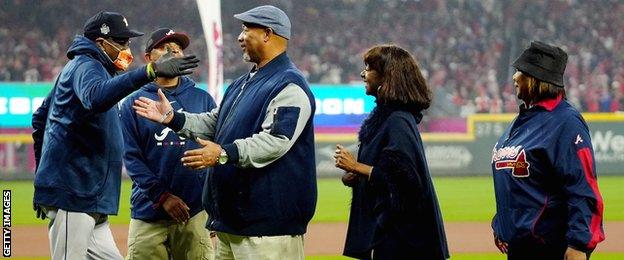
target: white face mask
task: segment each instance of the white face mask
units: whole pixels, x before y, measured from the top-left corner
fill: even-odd
[[[121,50],[111,43],[106,40],[103,40],[118,51],[118,55],[116,59],[112,61],[118,70],[122,71],[126,71],[132,62],[133,60],[133,56],[132,56],[130,48],[124,49],[126,50]]]

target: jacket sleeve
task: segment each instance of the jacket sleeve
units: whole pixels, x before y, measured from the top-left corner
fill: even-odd
[[[144,66],[120,75],[110,78],[107,71],[97,61],[87,61],[80,65],[72,77],[74,90],[85,109],[92,111],[96,113],[108,111],[113,106],[123,98],[150,81],[146,72],[146,67]]]
[[[202,113],[174,112],[174,116],[171,122],[165,126],[169,127],[179,135],[193,140],[198,137],[203,139],[212,140],[214,139],[216,124],[219,113],[219,108],[214,108],[208,112]]]
[[[221,144],[231,162],[242,168],[261,168],[277,160],[287,153],[297,140],[311,116],[311,106],[310,101],[301,87],[295,84],[291,83],[278,93],[271,101],[265,112],[265,117],[262,124],[262,131],[254,134],[250,137],[235,140],[230,144]]]
[[[44,100],[39,108],[33,113],[32,118],[32,123],[33,131],[32,136],[34,141],[33,145],[36,165],[37,168],[40,161],[42,149],[44,135],[46,123],[52,97],[56,89],[54,86],[50,92]]]
[[[423,186],[420,174],[426,174],[419,172],[415,164],[418,163],[409,155],[421,152],[422,145],[415,136],[416,126],[409,122],[406,117],[400,116],[392,115],[388,118],[387,129],[387,144],[380,150],[370,176],[371,184],[375,186],[386,186],[389,193],[389,204],[391,212],[402,213],[420,208],[423,201]],[[416,158],[423,155],[416,154]]]
[[[567,121],[556,146],[559,151],[555,156],[554,164],[557,171],[562,180],[564,188],[568,198],[567,204],[569,213],[567,239],[569,246],[582,251],[586,251],[594,249],[598,243],[605,239],[602,222],[603,214],[603,201],[598,187],[593,150],[588,128],[584,121],[580,118],[575,118]]]
[[[132,180],[141,190],[145,191],[145,195],[155,204],[158,204],[161,196],[167,191],[165,186],[162,185],[157,175],[147,166],[147,162],[141,147],[144,147],[144,142],[138,130],[138,120],[143,120],[136,117],[136,113],[132,110],[133,99],[129,98],[122,103],[120,111],[124,144],[124,155],[123,160],[128,174]]]

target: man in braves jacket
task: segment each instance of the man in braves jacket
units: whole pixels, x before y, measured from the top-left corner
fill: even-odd
[[[133,182],[131,198],[131,217],[128,238],[128,251],[127,260],[138,259],[213,259],[213,252],[209,232],[204,227],[208,217],[201,204],[202,189],[205,177],[205,171],[188,169],[179,163],[184,151],[201,147],[195,141],[180,137],[169,128],[137,116],[132,107],[135,100],[142,96],[157,99],[159,95],[164,95],[171,101],[174,111],[198,113],[212,110],[216,105],[213,99],[207,92],[196,87],[194,82],[189,78],[176,76],[171,78],[159,77],[153,82],[144,86],[124,100],[120,109],[124,142],[124,164]],[[145,58],[147,62],[153,62],[166,55],[181,57],[185,49],[189,46],[190,40],[186,34],[176,32],[168,28],[161,28],[152,32],[145,48]]]
[[[594,155],[588,127],[580,113],[566,101],[563,77],[568,55],[561,49],[535,40],[512,65],[518,70],[513,77],[518,98],[523,101],[519,114],[503,134],[493,149],[492,166],[497,207],[497,211],[492,223],[496,246],[511,259],[587,259],[598,243],[604,240],[602,221],[603,203],[597,184]]]
[[[117,214],[119,205],[122,151],[122,139],[118,111],[116,103],[124,97],[157,77],[171,77],[192,73],[191,68],[196,67],[198,60],[193,56],[171,57],[157,61],[119,75],[119,71],[126,71],[132,60],[128,39],[144,34],[128,29],[127,19],[120,14],[112,12],[100,12],[86,22],[83,35],[76,36],[67,53],[70,60],[64,67],[44,104],[33,116],[35,147],[42,147],[36,152],[40,157],[34,181],[35,190],[33,204],[39,218],[50,217],[49,234],[52,259],[122,259],[110,231],[107,216]]]
[[[207,139],[212,141],[198,139],[204,148],[187,151],[182,159],[184,165],[193,168],[213,167],[208,174],[203,196],[204,206],[209,214],[208,228],[215,231],[218,239],[216,259],[304,259],[303,246],[303,235],[314,213],[317,195],[314,150],[313,118],[315,105],[314,98],[303,75],[290,60],[286,53],[287,45],[290,34],[290,21],[283,11],[273,6],[261,6],[234,16],[243,22],[242,31],[238,38],[245,60],[255,64],[253,69],[233,82],[227,89],[220,107],[209,112],[200,114],[182,113],[166,114],[171,109],[168,100],[162,97],[159,101],[143,98],[135,102],[135,111],[141,116],[157,121],[164,117],[164,123],[185,136]]]

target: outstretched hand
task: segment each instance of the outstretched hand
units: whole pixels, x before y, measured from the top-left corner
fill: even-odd
[[[187,151],[186,151],[183,158],[181,160],[184,166],[194,169],[203,169],[207,167],[211,167],[217,164],[222,149],[220,145],[210,141],[197,138],[196,139],[198,143],[204,147]]]
[[[177,57],[173,54],[169,48],[167,48],[167,54],[163,55],[156,61],[152,63],[157,77],[172,78],[179,76],[184,75],[192,74],[193,70],[192,69],[198,66],[199,61],[195,55],[186,55],[181,57]]]
[[[155,101],[145,97],[140,97],[136,100],[134,102],[133,108],[138,115],[158,123],[166,124],[170,122],[173,118],[173,109],[170,103],[160,88],[158,90],[159,101]]]

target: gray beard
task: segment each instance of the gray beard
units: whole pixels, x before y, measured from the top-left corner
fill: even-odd
[[[248,62],[252,62],[251,58],[248,53],[244,52],[246,53],[243,53],[243,57],[244,61]]]

